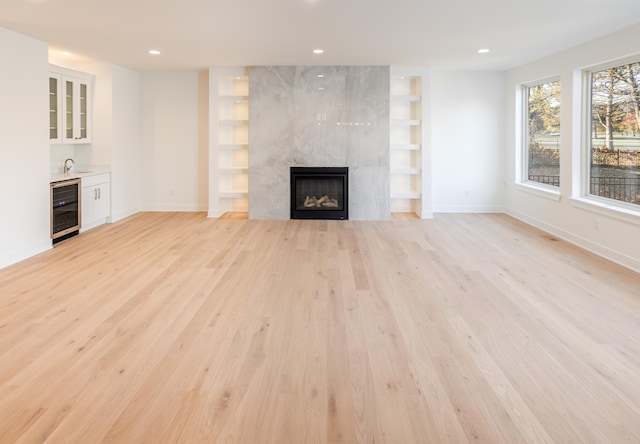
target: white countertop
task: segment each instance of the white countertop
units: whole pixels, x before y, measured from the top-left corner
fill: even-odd
[[[81,178],[106,173],[110,173],[110,167],[106,166],[93,166],[86,168],[76,168],[72,168],[70,172],[66,174],[62,173],[55,173],[51,175],[51,183],[67,180]]]

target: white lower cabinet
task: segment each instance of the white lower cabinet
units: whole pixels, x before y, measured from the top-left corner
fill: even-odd
[[[81,197],[82,203],[81,226],[81,232],[98,226],[107,222],[111,215],[110,196],[110,177],[109,173],[96,174],[98,175],[82,177],[82,192]]]

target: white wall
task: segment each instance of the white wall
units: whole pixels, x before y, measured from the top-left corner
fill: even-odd
[[[92,110],[92,144],[74,146],[74,155],[78,164],[86,166],[95,165],[111,165],[113,141],[112,135],[113,129],[113,93],[112,64],[97,62],[93,63],[87,63],[74,67],[74,69],[95,75],[93,91]]]
[[[623,214],[602,206],[585,203],[580,194],[580,162],[582,150],[581,126],[582,82],[581,72],[583,68],[635,54],[640,58],[640,26],[635,26],[542,60],[512,70],[507,73],[506,88],[506,175],[507,183],[506,192],[508,213],[554,234],[636,270],[640,271],[640,212]],[[560,75],[561,83],[561,133],[560,138],[561,160],[561,183],[559,201],[543,194],[536,194],[524,187],[516,184],[517,153],[520,148],[520,136],[516,130],[519,120],[518,92],[521,84]]]
[[[118,66],[113,66],[112,73],[112,100],[113,116],[111,162],[112,221],[114,222],[136,213],[140,207],[140,171],[143,164],[143,160],[140,153],[141,138],[140,131],[140,73]]]
[[[75,145],[74,155],[81,165],[109,165],[111,172],[111,221],[118,221],[139,211],[139,195],[140,183],[139,170],[141,166],[140,111],[140,73],[115,65],[99,62],[91,62],[78,65],[73,68],[95,75],[93,97],[93,128],[91,145]]]
[[[0,28],[0,59],[2,63],[0,71],[0,199],[2,206],[0,213],[0,268],[41,252],[51,247],[50,232],[49,162],[48,119],[48,60],[46,43]]]
[[[141,137],[142,143],[140,176],[141,182],[141,208],[146,211],[206,211],[206,205],[202,207],[198,191],[204,187],[199,183],[204,179],[198,176],[198,165],[200,152],[198,132],[199,128],[199,77],[197,72],[148,72],[141,75],[140,93]],[[200,160],[206,164],[207,159]]]
[[[427,119],[431,129],[433,212],[496,212],[503,211],[505,199],[504,194],[504,73],[484,71],[436,71],[431,74],[431,116]]]

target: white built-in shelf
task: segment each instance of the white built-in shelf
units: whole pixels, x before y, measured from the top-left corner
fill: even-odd
[[[422,99],[420,95],[393,95],[391,96],[392,100],[404,101],[411,102],[418,102]]]
[[[220,173],[223,174],[237,174],[248,173],[248,168],[244,167],[232,167],[226,168],[228,167],[224,167],[219,169]]]
[[[398,151],[420,151],[421,149],[421,145],[419,144],[391,144],[391,150]]]
[[[421,169],[417,168],[391,168],[391,174],[413,175],[417,175],[421,173]]]
[[[420,199],[421,197],[421,193],[417,191],[409,191],[407,192],[395,192],[391,193],[391,198],[396,199]]]
[[[222,100],[229,101],[243,102],[247,102],[249,100],[249,96],[241,95],[224,95],[220,96],[221,101]]]
[[[248,148],[248,144],[220,144],[220,149],[226,151],[243,150],[247,150]]]
[[[244,198],[248,197],[248,191],[246,190],[223,190],[219,193],[221,198]]]
[[[221,125],[234,126],[242,126],[248,124],[248,119],[224,119],[219,121]]]
[[[422,120],[410,119],[392,119],[391,122],[392,124],[401,125],[416,126],[420,126],[422,122],[420,121]]]

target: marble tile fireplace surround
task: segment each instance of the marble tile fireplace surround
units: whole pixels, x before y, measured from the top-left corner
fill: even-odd
[[[389,164],[389,94],[390,68],[383,66],[285,66],[249,68],[249,218],[254,219],[290,219],[290,167],[349,167],[349,220],[386,220],[390,219]]]

